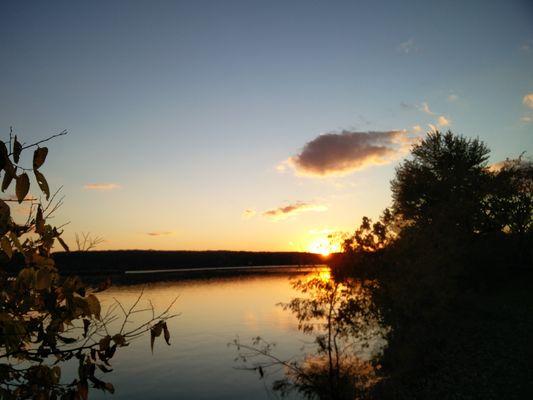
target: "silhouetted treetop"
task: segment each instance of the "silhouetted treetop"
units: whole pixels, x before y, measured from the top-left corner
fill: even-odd
[[[412,158],[405,161],[397,168],[396,176],[391,183],[393,198],[393,211],[404,219],[425,224],[442,223],[471,230],[477,225],[481,210],[480,203],[486,194],[490,175],[487,166],[489,150],[483,142],[478,139],[469,139],[451,132],[443,133],[436,131],[430,133],[419,143],[414,146],[411,152]]]

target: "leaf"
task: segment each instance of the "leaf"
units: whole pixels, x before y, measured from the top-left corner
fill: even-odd
[[[41,190],[46,196],[46,200],[48,200],[50,196],[50,191],[49,186],[46,179],[42,173],[37,170],[34,170],[35,177],[39,186]]]
[[[107,335],[99,341],[99,347],[100,351],[105,351],[109,348],[110,340],[111,342],[111,337],[108,335]]]
[[[37,271],[35,284],[35,288],[38,290],[42,290],[47,289],[50,287],[52,279],[50,272],[42,269],[41,269]]]
[[[6,255],[10,258],[11,258],[13,253],[10,241],[9,240],[6,236],[3,236],[0,241],[2,249]]]
[[[112,383],[108,382],[106,383],[105,384],[105,390],[109,391],[112,395],[113,393],[114,395],[115,389]],[[107,372],[106,370],[105,372]]]
[[[17,236],[14,232],[11,231],[9,234],[11,240],[20,253],[24,253],[24,250]]]
[[[99,319],[100,318],[101,306],[99,301],[96,296],[92,295],[94,294],[89,294],[86,298],[90,313],[94,315],[95,317]]]
[[[153,350],[155,339],[156,335],[155,337],[153,327],[150,331],[150,335],[151,349],[152,354],[153,354]]]
[[[127,345],[126,341],[124,336],[120,334],[115,334],[112,338],[112,339],[117,345],[122,347]]]
[[[43,234],[45,229],[45,221],[43,217],[43,213],[41,205],[39,205],[37,211],[35,222],[35,231],[40,234]]]
[[[34,151],[33,160],[33,169],[37,169],[43,165],[46,159],[46,157],[48,153],[48,148],[44,147],[40,148],[39,148]]]
[[[29,178],[27,174],[25,173],[22,174],[16,178],[16,195],[19,203],[23,203],[22,202],[28,193],[29,192],[30,184]]]
[[[1,189],[4,193],[6,189],[7,190],[10,185],[16,174],[14,173],[16,172],[12,165],[10,161],[8,159],[8,161],[4,166],[5,172],[2,183],[2,187]]]
[[[9,230],[10,218],[11,217],[10,212],[10,207],[2,200],[0,200],[0,234],[4,234]]]
[[[0,170],[4,168],[5,166],[9,161],[9,157],[8,153],[7,148],[4,142],[0,140]]]
[[[14,139],[13,152],[13,158],[16,164],[17,163],[18,164],[22,150],[22,146],[20,142],[18,140],[16,135]]]
[[[163,323],[163,328],[164,338],[168,346],[169,344],[170,346],[170,333],[166,323],[167,322]]]

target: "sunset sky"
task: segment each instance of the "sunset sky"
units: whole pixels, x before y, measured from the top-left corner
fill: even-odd
[[[69,134],[50,143],[49,159],[42,169],[53,189],[62,186],[65,202],[54,223],[70,221],[64,237],[71,242],[75,232],[91,232],[106,238],[100,249],[175,249],[306,250],[334,231],[353,229],[363,215],[374,217],[390,203],[389,182],[411,143],[430,129],[447,129],[484,140],[492,150],[491,162],[533,151],[533,1],[421,1],[194,1],[1,2],[0,11],[0,124],[6,138],[10,125],[28,143],[68,128]]]

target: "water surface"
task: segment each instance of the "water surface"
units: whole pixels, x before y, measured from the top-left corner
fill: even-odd
[[[238,335],[243,342],[249,343],[252,338],[259,335],[276,344],[275,353],[285,359],[301,354],[301,348],[310,344],[313,339],[298,331],[295,317],[277,305],[299,295],[291,286],[290,281],[320,271],[314,268],[315,272],[291,270],[275,273],[177,280],[173,281],[112,287],[99,295],[104,307],[117,299],[126,307],[134,302],[144,287],[143,303],[150,299],[157,310],[163,310],[175,297],[179,296],[173,310],[181,314],[168,322],[171,335],[171,346],[167,346],[161,338],[155,343],[153,355],[150,350],[150,339],[148,334],[125,348],[119,349],[113,361],[114,371],[101,377],[115,385],[116,393],[112,395],[93,390],[90,398],[137,399],[267,399],[276,397],[269,389],[271,380],[260,380],[256,373],[235,369],[242,364],[235,362],[236,348],[227,346]],[[139,314],[136,323],[147,319],[147,314]]]

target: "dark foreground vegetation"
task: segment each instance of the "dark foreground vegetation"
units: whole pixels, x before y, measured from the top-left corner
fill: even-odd
[[[411,157],[400,165],[392,182],[393,204],[375,224],[365,217],[359,228],[345,241],[343,254],[335,260],[334,268],[337,278],[353,277],[375,283],[371,288],[373,301],[378,310],[382,324],[389,327],[388,344],[379,360],[383,379],[367,395],[381,399],[514,399],[531,398],[533,391],[531,372],[533,348],[528,342],[533,328],[533,171],[532,163],[523,157],[507,161],[495,168],[489,168],[487,162],[489,151],[482,142],[447,133],[438,133],[431,133],[412,150]]]
[[[335,400],[348,399],[520,399],[533,398],[531,334],[533,330],[533,165],[522,156],[493,167],[487,164],[489,150],[482,142],[447,133],[433,132],[413,148],[410,157],[400,165],[392,182],[393,203],[375,223],[365,216],[355,232],[344,239],[343,252],[331,260],[333,279],[318,278],[295,282],[294,286],[302,294],[283,307],[294,313],[303,332],[314,336],[315,349],[301,357],[287,361],[276,357],[274,347],[262,337],[249,344],[236,340],[235,345],[245,369],[257,371],[262,378],[272,369],[284,367],[286,377],[274,381],[273,390],[283,394],[296,390],[306,398]],[[386,339],[384,346],[376,347],[376,338]],[[373,348],[373,352],[364,355],[360,350]]]

